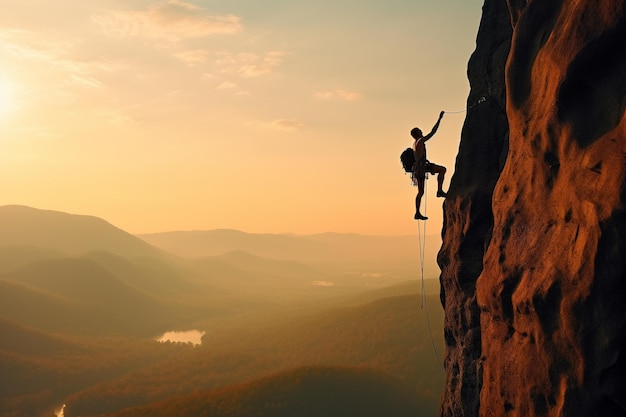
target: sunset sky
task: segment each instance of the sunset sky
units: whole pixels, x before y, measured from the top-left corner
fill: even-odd
[[[350,232],[366,234],[412,234],[417,227],[413,219],[415,190],[401,169],[399,153],[412,142],[408,132],[416,125],[429,132],[440,110],[464,110],[469,89],[466,75],[467,61],[474,48],[483,0],[35,0],[4,0],[0,17],[0,205],[13,204],[98,216],[131,233],[229,228],[258,233],[287,233]],[[453,170],[464,113],[445,115],[439,132],[428,145],[429,159]],[[428,180],[428,229],[435,234],[441,229],[441,199],[435,199],[436,180]]]

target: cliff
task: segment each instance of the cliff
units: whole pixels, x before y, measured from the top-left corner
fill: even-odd
[[[455,171],[444,207],[443,243],[438,259],[441,269],[442,302],[445,310],[446,386],[440,416],[617,416],[626,416],[626,310],[621,305],[626,296],[626,114],[626,4],[621,0],[540,1],[536,0],[485,0],[475,51],[467,67],[471,90]],[[483,96],[487,98],[483,104],[473,105]]]

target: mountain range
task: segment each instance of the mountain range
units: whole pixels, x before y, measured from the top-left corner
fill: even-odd
[[[40,250],[44,248],[51,249],[68,254],[77,254],[97,250],[101,250],[129,257],[147,256],[151,257],[164,255],[161,251],[137,237],[130,234],[97,217],[71,214],[56,211],[36,209],[31,207],[15,205],[0,206],[0,247],[5,248],[26,247]]]
[[[178,232],[134,236],[98,218],[18,206],[0,206],[0,367],[0,417],[16,415],[51,415],[50,408],[67,402],[66,416],[120,411],[130,406],[146,406],[166,395],[175,405],[183,396],[203,387],[211,397],[229,389],[243,405],[267,388],[285,390],[284,380],[318,378],[318,369],[328,368],[320,381],[332,382],[343,378],[341,368],[349,367],[347,378],[368,379],[362,368],[390,375],[412,389],[419,389],[431,410],[436,409],[441,378],[434,363],[419,293],[425,290],[434,324],[441,329],[441,311],[438,280],[427,279],[424,286],[418,281],[416,253],[409,247],[412,237],[382,237],[347,234],[293,235],[252,234],[233,230]],[[198,329],[206,332],[201,348],[156,342],[155,338],[168,330]],[[299,400],[308,390],[284,392],[296,408],[307,405]],[[441,353],[442,333],[435,331],[434,338]],[[387,382],[377,380],[367,389],[386,386]]]
[[[375,236],[346,233],[328,233],[304,235],[284,234],[256,234],[228,229],[218,229],[203,231],[178,231],[137,235],[142,239],[157,247],[179,256],[193,258],[219,255],[232,251],[246,251],[261,257],[276,259],[298,260],[310,262],[332,262],[340,257],[344,261],[366,262],[371,259],[378,261],[385,260],[390,262],[413,261],[419,260],[420,240],[418,236]],[[428,268],[436,269],[436,254],[440,245],[441,238],[436,235],[428,235],[426,247]]]

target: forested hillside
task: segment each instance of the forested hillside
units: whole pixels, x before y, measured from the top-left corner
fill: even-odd
[[[203,391],[112,414],[108,417],[155,417],[159,416],[176,417],[202,416],[221,417],[344,417],[348,416],[371,417],[411,417],[432,415],[430,404],[421,404],[412,391],[391,376],[365,368],[305,367],[218,389]]]
[[[203,388],[208,389],[251,379],[281,370],[313,365],[319,366],[366,367],[378,370],[392,375],[412,390],[425,403],[436,409],[443,380],[443,370],[433,350],[427,326],[425,311],[420,309],[421,297],[415,294],[382,299],[357,307],[345,308],[300,319],[281,325],[248,330],[242,333],[234,329],[216,337],[205,335],[203,345],[185,354],[98,385],[67,398],[67,416],[100,414],[151,402]],[[430,297],[432,327],[440,330],[442,320],[441,309],[432,307],[437,297]],[[443,352],[442,335],[439,330],[434,333],[434,342],[439,352]]]
[[[172,357],[179,357],[192,349],[189,345],[161,344],[153,341],[134,339],[126,337],[89,338],[65,335],[50,334],[9,321],[0,320],[0,371],[0,417],[51,415],[53,406],[62,404],[67,395],[104,380],[109,380]]]

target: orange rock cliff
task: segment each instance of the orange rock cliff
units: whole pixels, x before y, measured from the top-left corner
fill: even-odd
[[[440,413],[442,417],[626,416],[626,63],[626,3],[622,0],[485,0],[475,51],[467,67],[471,90],[454,174],[444,206],[443,244],[438,257],[441,272],[441,298],[445,310],[446,382]]]

